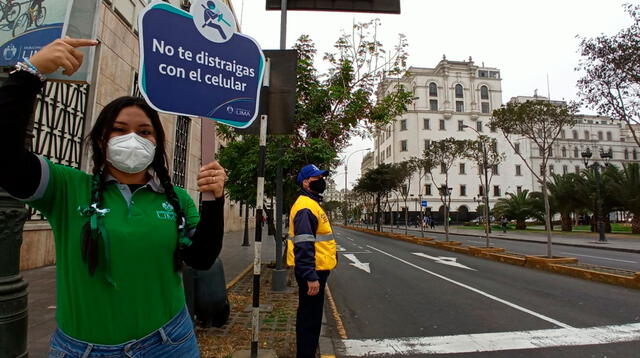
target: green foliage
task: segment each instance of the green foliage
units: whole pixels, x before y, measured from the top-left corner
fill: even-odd
[[[382,199],[402,185],[404,180],[406,179],[397,165],[382,163],[377,167],[364,173],[358,180],[357,183],[353,189],[354,192],[364,196],[370,196],[375,203],[377,212],[379,217],[381,210],[381,197]],[[380,223],[377,219],[378,229],[380,231]]]
[[[550,196],[549,198],[552,211],[561,213],[562,231],[571,231],[572,227],[571,214],[581,207],[583,202],[579,201],[581,197],[579,187],[581,182],[579,174],[570,173],[563,175],[553,174],[551,182],[547,184]]]
[[[633,21],[630,27],[621,30],[612,36],[602,35],[592,38],[581,38],[580,48],[582,57],[577,70],[585,74],[578,82],[579,95],[583,98],[583,103],[596,110],[601,115],[609,116],[626,122],[636,142],[640,146],[637,130],[631,125],[640,123],[640,67],[638,61],[640,54],[640,5],[625,4],[625,9]]]
[[[510,220],[516,220],[516,229],[526,229],[526,220],[537,216],[539,205],[535,202],[538,200],[530,195],[528,190],[524,190],[521,192],[516,194],[512,193],[507,193],[508,198],[502,198],[498,200],[493,209],[494,215],[496,217],[504,216]]]
[[[383,77],[403,73],[406,59],[406,41],[402,35],[395,50],[388,54],[376,38],[379,19],[367,23],[354,25],[354,33],[342,35],[336,43],[336,52],[323,57],[332,66],[326,75],[320,75],[314,65],[317,50],[311,39],[306,34],[300,37],[294,47],[298,52],[297,75],[297,101],[295,111],[295,132],[289,135],[269,136],[267,144],[265,191],[267,196],[274,196],[275,167],[279,161],[284,166],[285,189],[285,207],[291,204],[298,190],[295,180],[300,167],[312,163],[323,169],[334,169],[338,164],[337,153],[343,150],[354,135],[367,136],[367,128],[382,126],[407,110],[407,105],[412,102],[413,94],[400,87],[385,97],[375,100],[375,88]],[[255,202],[255,184],[257,180],[258,150],[258,140],[256,136],[247,135],[240,137],[232,130],[218,125],[219,133],[230,143],[220,151],[219,160],[228,171],[229,179],[226,186],[231,199]]]

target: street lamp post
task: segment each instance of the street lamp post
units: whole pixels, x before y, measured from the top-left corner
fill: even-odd
[[[445,237],[445,241],[449,242],[449,212],[448,208],[449,204],[449,200],[446,198],[451,196],[452,187],[446,187],[446,185],[442,185],[439,189],[440,195],[444,197],[445,201],[444,210],[444,217]]]
[[[592,154],[591,150],[587,147],[581,154],[586,168],[593,169],[596,183],[596,197],[598,214],[597,217],[597,223],[599,231],[599,236],[598,243],[606,243],[604,221],[602,204],[600,176],[600,166],[601,166],[598,162],[594,161],[594,163],[590,165],[588,164]],[[604,166],[607,167],[609,159],[611,159],[612,155],[611,151],[605,152],[601,149],[600,152],[600,156],[605,162]]]
[[[488,180],[488,163],[486,143],[481,140],[479,142],[481,146],[482,154],[482,163],[484,179],[483,191],[482,194],[484,202],[484,206],[485,232],[485,244],[487,248],[490,247],[490,239],[489,235],[491,231],[489,215]],[[482,136],[475,128],[465,125],[464,127],[468,128],[472,130],[480,137]]]
[[[363,151],[367,151],[371,149],[372,148],[363,148],[365,149],[360,149],[353,152],[348,155],[345,160],[344,165],[345,170],[344,171],[344,195],[346,199],[347,193],[347,184],[348,186],[347,179],[348,163],[351,156],[356,153]],[[345,216],[344,220],[344,224],[346,227],[347,223],[347,219]]]

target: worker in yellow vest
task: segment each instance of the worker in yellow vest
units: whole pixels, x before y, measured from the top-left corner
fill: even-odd
[[[289,219],[289,239],[287,245],[287,265],[295,267],[294,272],[299,288],[299,304],[297,312],[296,329],[297,357],[301,358],[314,357],[319,339],[323,310],[325,285],[330,272],[337,264],[336,244],[328,218],[324,211],[319,204],[322,200],[322,194],[326,188],[326,182],[324,177],[328,175],[328,171],[318,169],[314,164],[309,164],[301,169],[297,177],[297,183],[301,188],[301,193],[291,209]]]

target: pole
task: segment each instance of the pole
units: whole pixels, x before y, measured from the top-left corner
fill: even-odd
[[[347,183],[347,163],[345,160],[344,182],[344,196],[346,202]],[[347,215],[345,215],[344,222],[345,227],[347,224]]]
[[[242,246],[249,246],[249,230],[248,226],[249,206],[248,202],[245,202],[245,211],[244,234],[243,239]]]
[[[278,146],[278,162],[276,166],[276,208],[275,212],[276,218],[276,230],[275,234],[276,246],[276,268],[271,273],[271,290],[275,292],[284,292],[287,288],[287,270],[283,268],[282,259],[282,244],[283,240],[282,229],[282,215],[284,203],[283,185],[282,164],[280,158],[284,157],[282,146]],[[280,49],[283,50],[287,47],[287,0],[281,0],[280,23]]]
[[[598,212],[598,218],[599,236],[598,243],[606,243],[607,241],[605,236],[604,215],[602,205],[602,200],[601,196],[599,164],[597,163],[593,164],[596,184],[596,192]]]
[[[486,243],[486,248],[490,247],[490,240],[489,236],[490,230],[489,207],[488,190],[488,163],[486,147],[486,143],[482,142],[483,150],[483,160],[484,174],[485,182],[484,195],[485,209],[484,207],[485,215],[485,223],[486,231],[485,229]]]
[[[267,126],[267,115],[263,113],[260,117],[260,140],[258,170],[256,202],[256,223],[255,234],[254,257],[253,293],[252,316],[252,329],[251,358],[257,357],[258,353],[259,325],[259,317],[260,309],[259,305],[260,289],[261,261],[262,237],[262,226],[264,194],[264,182],[265,168],[266,148]],[[268,103],[270,72],[270,61],[267,57],[266,61],[265,72],[263,83],[263,100]],[[269,113],[265,109],[264,113]]]

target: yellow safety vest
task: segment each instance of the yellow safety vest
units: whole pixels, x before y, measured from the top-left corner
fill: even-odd
[[[294,243],[309,241],[314,242],[315,252],[315,262],[316,270],[332,270],[337,264],[336,244],[328,218],[321,206],[313,199],[304,195],[300,195],[292,207],[289,219],[289,237],[287,244],[287,265],[291,266],[295,266],[295,258],[293,248]],[[306,234],[294,236],[294,219],[298,211],[304,209],[309,209],[313,215],[318,219],[318,225],[315,238],[312,234]]]

